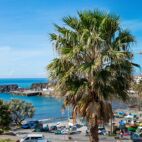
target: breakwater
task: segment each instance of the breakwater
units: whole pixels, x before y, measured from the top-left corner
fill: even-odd
[[[43,95],[43,91],[46,91],[48,88],[48,83],[34,83],[32,84],[30,89],[21,88],[16,84],[4,85],[0,85],[0,93],[9,93],[18,95],[27,96],[39,96]]]
[[[17,90],[19,88],[17,84],[14,84],[10,85],[0,85],[0,93],[9,93],[9,92]]]
[[[23,91],[19,90],[15,90],[17,91],[11,91],[10,93],[12,94],[24,96],[42,96],[43,95],[42,91],[26,90],[21,90]]]

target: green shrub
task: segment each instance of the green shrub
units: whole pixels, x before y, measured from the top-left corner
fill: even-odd
[[[0,142],[15,142],[13,140],[9,139],[2,139],[4,140],[0,140]]]
[[[1,128],[0,130],[0,134],[2,134],[4,132]]]

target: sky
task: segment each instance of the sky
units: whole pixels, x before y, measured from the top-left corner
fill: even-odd
[[[46,67],[57,55],[49,38],[49,34],[55,31],[53,24],[55,23],[63,26],[62,19],[65,16],[76,16],[78,11],[99,9],[108,12],[113,13],[120,16],[122,28],[128,28],[135,37],[137,42],[133,45],[134,57],[134,62],[138,63],[142,66],[142,55],[138,54],[142,49],[142,7],[141,9],[142,1],[140,0],[0,0],[0,78],[17,78],[21,77],[26,78],[41,77],[45,77],[48,75]],[[138,70],[137,73],[141,73]]]

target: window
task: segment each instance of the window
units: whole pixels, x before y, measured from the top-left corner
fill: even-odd
[[[42,137],[31,137],[31,140],[37,140],[42,139]]]
[[[25,139],[25,140],[29,140],[31,138],[28,137],[26,138]]]

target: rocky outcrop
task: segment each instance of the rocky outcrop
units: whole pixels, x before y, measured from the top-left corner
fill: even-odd
[[[11,91],[14,91],[18,89],[18,85],[14,84],[10,85],[0,85],[0,93],[5,93],[3,92],[8,93]]]
[[[33,83],[31,87],[32,90],[37,90],[48,89],[48,83]]]

